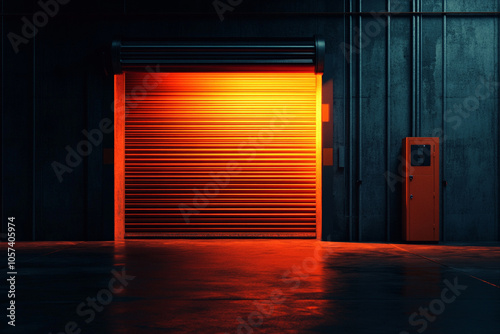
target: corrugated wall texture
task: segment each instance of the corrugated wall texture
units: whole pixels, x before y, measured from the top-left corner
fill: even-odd
[[[68,150],[77,150],[79,143],[87,138],[83,131],[98,129],[102,120],[113,119],[113,78],[103,70],[103,52],[116,35],[128,38],[309,37],[318,34],[325,36],[327,49],[323,86],[323,103],[330,105],[330,121],[323,124],[323,146],[334,151],[334,166],[323,166],[323,238],[332,240],[401,241],[401,187],[399,170],[402,138],[409,136],[441,136],[440,176],[448,185],[441,188],[441,236],[445,241],[499,241],[499,55],[499,0],[320,0],[316,1],[286,0],[246,0],[232,6],[232,10],[218,13],[209,0],[159,2],[154,0],[71,1],[59,7],[57,14],[16,52],[6,34],[11,32],[22,35],[23,17],[32,18],[41,8],[36,0],[3,0],[2,98],[3,216],[16,216],[19,223],[18,240],[92,240],[113,238],[113,167],[109,162],[113,146],[113,133],[103,133],[102,142],[92,146],[92,153],[67,165]],[[58,177],[52,165],[55,160],[72,170]]]

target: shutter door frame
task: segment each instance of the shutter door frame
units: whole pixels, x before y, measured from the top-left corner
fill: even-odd
[[[115,145],[115,193],[115,240],[122,240],[126,237],[125,232],[125,77],[124,72],[145,72],[148,66],[155,66],[155,71],[164,72],[303,72],[316,73],[316,124],[321,128],[321,102],[322,75],[324,63],[325,45],[323,38],[316,37],[312,39],[298,39],[278,40],[274,39],[260,40],[253,39],[239,40],[195,41],[114,41],[112,48],[112,59],[115,89],[115,131],[114,135]],[[316,154],[316,238],[321,239],[322,212],[321,208],[322,186],[322,154]],[[181,234],[167,236],[172,237],[206,238],[211,237],[217,238],[224,237],[286,237],[302,237],[297,234],[289,235],[282,233],[257,234],[245,233],[239,234],[232,232],[230,234],[209,232],[200,234],[192,233],[188,236]],[[321,130],[316,136],[316,149],[322,151]],[[160,238],[167,237],[163,235],[143,235],[142,237]]]

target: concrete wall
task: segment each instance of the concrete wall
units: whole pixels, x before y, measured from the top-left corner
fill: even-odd
[[[331,240],[401,241],[401,185],[398,181],[402,138],[409,136],[441,136],[441,179],[448,182],[441,190],[441,213],[442,239],[448,241],[499,241],[499,83],[499,15],[483,13],[472,15],[466,13],[500,11],[499,1],[434,0],[286,1],[243,0],[224,13],[222,22],[211,1],[156,1],[148,0],[102,1],[60,0],[59,8],[51,7],[46,22],[37,1],[4,0],[2,28],[2,222],[4,230],[7,216],[16,216],[18,240],[88,240],[111,239],[113,235],[113,165],[105,163],[104,153],[113,148],[113,134],[106,134],[98,145],[59,180],[51,164],[56,161],[66,165],[67,147],[76,150],[79,143],[87,138],[81,132],[98,128],[101,119],[112,118],[113,78],[104,72],[104,53],[114,36],[155,38],[190,37],[308,37],[321,33],[327,40],[323,103],[330,103],[333,117],[324,127],[324,146],[334,148],[334,166],[324,168],[324,237],[330,236]],[[35,36],[28,28],[23,36],[23,17],[32,22],[35,13],[40,26]],[[24,38],[16,54],[9,38],[9,32]],[[373,14],[389,10],[406,14],[393,15]],[[342,152],[346,167],[339,167],[339,156]],[[415,12],[435,12],[415,15]]]

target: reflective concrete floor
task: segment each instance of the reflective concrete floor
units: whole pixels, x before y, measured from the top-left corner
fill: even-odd
[[[51,242],[17,243],[16,314],[16,327],[7,326],[5,305],[7,290],[6,243],[2,243],[2,308],[1,323],[2,333],[211,333],[420,333],[461,333],[500,334],[500,243],[475,246],[453,245],[422,245],[320,242],[313,240],[134,240],[124,242]]]

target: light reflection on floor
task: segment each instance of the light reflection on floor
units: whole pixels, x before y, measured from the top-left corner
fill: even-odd
[[[16,328],[7,328],[6,333],[65,333],[65,326],[76,333],[136,333],[398,333],[402,332],[415,333],[424,328],[429,333],[498,333],[500,320],[500,245],[478,246],[378,244],[370,243],[329,243],[307,240],[131,240],[124,242],[40,242],[16,244],[18,268]],[[455,283],[464,288],[455,297],[448,286]],[[96,298],[94,312],[87,298]],[[125,275],[125,287],[117,277]],[[424,313],[425,309],[433,310],[440,314]],[[6,294],[6,286],[2,285],[2,294]],[[449,303],[439,302],[444,299],[454,301]]]

